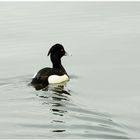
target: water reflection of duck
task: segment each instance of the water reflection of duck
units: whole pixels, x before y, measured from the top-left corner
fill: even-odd
[[[61,62],[61,58],[65,55],[67,54],[64,48],[61,44],[55,44],[55,45],[51,47],[48,53],[48,57],[50,54],[51,63],[52,61],[53,66],[52,68],[48,68],[48,67],[42,69],[34,75],[32,81],[31,80],[31,85],[37,90],[39,90],[45,88],[47,85],[52,84],[58,84],[63,83],[69,80],[69,77],[66,71],[62,65]]]
[[[50,109],[52,114],[55,115],[59,116],[63,116],[67,111],[66,106],[70,100],[69,97],[71,95],[69,90],[66,90],[61,87],[57,87],[51,86],[50,88],[50,85],[47,89],[47,92],[42,92],[36,95],[43,99],[43,98],[45,99],[41,101],[43,101],[43,105],[47,104],[48,106],[48,104],[51,105],[51,109]]]

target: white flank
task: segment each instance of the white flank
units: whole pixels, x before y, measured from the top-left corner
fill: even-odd
[[[64,82],[69,80],[69,77],[65,74],[61,76],[55,75],[53,75],[49,76],[48,80],[49,84],[56,84]]]

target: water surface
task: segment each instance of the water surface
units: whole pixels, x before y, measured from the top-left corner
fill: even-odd
[[[127,139],[140,138],[140,114],[139,110],[140,106],[139,100],[140,82],[139,84],[140,74],[139,75],[140,67],[139,43],[140,31],[140,2],[0,2],[0,72],[0,138],[78,138]],[[51,46],[56,43],[62,43],[67,51],[73,54],[69,57],[64,57],[62,61],[65,68],[71,79],[64,89],[58,89],[51,87],[46,91],[36,91],[33,87],[29,86],[32,77],[35,72],[44,67],[51,65],[47,52]]]

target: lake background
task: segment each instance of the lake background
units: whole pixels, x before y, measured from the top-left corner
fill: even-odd
[[[112,139],[119,138],[140,138],[140,81],[140,2],[0,2],[0,138],[89,138],[108,138]],[[50,47],[56,43],[62,43],[66,50],[72,54],[72,56],[64,57],[62,61],[64,66],[71,78],[64,90],[59,93],[55,91],[35,91],[29,84],[34,73],[40,69],[47,66],[52,66],[47,53]]]

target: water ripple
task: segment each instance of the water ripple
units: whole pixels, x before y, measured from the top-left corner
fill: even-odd
[[[66,88],[51,87],[45,91],[36,91],[31,87],[26,84],[30,81],[26,78],[20,77],[16,77],[6,80],[0,80],[0,87],[3,91],[3,95],[1,101],[1,105],[5,107],[5,110],[1,111],[2,117],[1,125],[7,126],[6,131],[0,132],[1,134],[7,138],[6,135],[13,138],[19,138],[23,137],[28,138],[93,138],[116,139],[130,139],[125,129],[122,125],[118,123],[111,117],[104,113],[79,106],[73,100],[73,92]],[[8,97],[7,99],[5,96],[6,91]],[[10,110],[6,107],[9,106]],[[4,85],[7,88],[3,88]],[[17,129],[15,131],[15,125]]]
[[[51,112],[53,115],[57,115],[61,118],[58,118],[58,120],[53,120],[54,126],[50,125],[49,127],[47,124],[47,129],[48,127],[54,130],[52,130],[50,131],[55,132],[59,133],[63,132],[62,136],[66,137],[66,135],[69,137],[77,137],[77,136],[82,138],[83,137],[92,138],[90,137],[97,138],[110,138],[114,139],[119,138],[129,138],[121,125],[113,121],[112,118],[111,118],[105,114],[96,111],[92,111],[87,109],[81,108],[72,102],[71,98],[72,94],[72,93],[69,92],[69,94],[65,94],[66,92],[63,88],[60,95],[60,92],[57,93],[57,90],[47,91],[45,94],[44,92],[45,98],[47,93],[48,97],[43,100],[43,105],[49,103]],[[38,96],[42,98],[42,93],[41,96]],[[67,104],[70,102],[72,104]],[[51,91],[51,96],[50,94]]]

